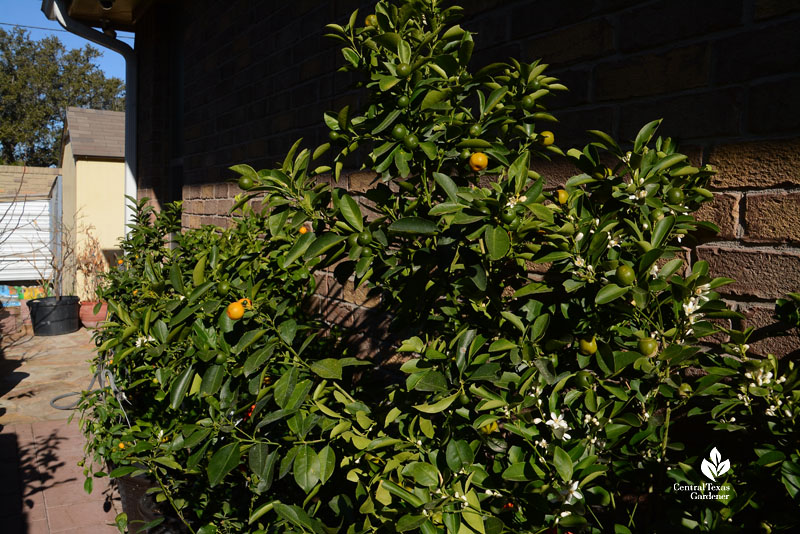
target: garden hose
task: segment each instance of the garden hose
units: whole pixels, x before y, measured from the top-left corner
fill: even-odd
[[[98,390],[105,389],[104,381],[107,381],[108,385],[112,392],[119,402],[127,421],[127,414],[122,406],[122,402],[125,398],[124,393],[116,387],[113,375],[110,370],[106,369],[102,364],[93,376],[86,391],[92,391],[96,381],[98,384]],[[68,406],[60,406],[55,404],[62,399],[74,396],[80,396],[83,392],[71,392],[65,394],[59,395],[50,400],[51,407],[60,410],[74,410],[78,405],[80,401],[76,401]]]

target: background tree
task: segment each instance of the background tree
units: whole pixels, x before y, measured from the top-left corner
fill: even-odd
[[[57,37],[47,37],[37,41],[30,38],[26,30],[16,29],[8,32],[0,29],[0,163],[9,164],[21,163],[38,166],[58,165],[61,135],[67,106],[74,106],[113,110],[122,110],[124,106],[124,82],[117,78],[106,78],[104,73],[91,61],[101,55],[100,51],[88,45],[80,49],[67,50]]]

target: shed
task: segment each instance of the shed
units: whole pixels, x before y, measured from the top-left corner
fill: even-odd
[[[125,235],[125,166],[124,162],[125,114],[121,112],[70,107],[66,111],[66,119],[62,142],[61,166],[63,178],[63,221],[65,230],[70,229],[70,242],[75,244],[76,252],[80,253],[87,245],[87,229],[97,238],[105,258],[107,268],[111,257],[118,253],[120,239]],[[76,294],[83,299],[93,300],[94,296],[89,294],[80,273],[76,273]],[[70,286],[70,280],[65,277],[65,285]]]
[[[0,166],[0,281],[33,281],[50,275],[51,253],[58,245],[53,229],[58,227],[57,221],[61,218],[61,170],[57,168],[43,168],[19,166]]]

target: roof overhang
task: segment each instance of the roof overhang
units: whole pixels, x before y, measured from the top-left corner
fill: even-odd
[[[135,30],[136,22],[156,0],[67,0],[67,12],[70,17],[88,26],[131,32]]]

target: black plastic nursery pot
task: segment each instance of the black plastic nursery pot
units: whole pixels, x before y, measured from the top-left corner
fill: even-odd
[[[65,334],[77,331],[80,327],[80,305],[78,296],[63,296],[61,297],[48,297],[31,300],[27,302],[30,312],[34,335],[41,336],[49,336]]]
[[[157,504],[152,493],[147,491],[158,486],[148,477],[140,475],[135,477],[127,475],[115,479],[119,492],[123,511],[127,516],[128,532],[132,534],[188,534],[187,530],[176,516],[169,514],[164,515],[162,507]],[[146,525],[164,516],[164,521],[155,527],[145,528]]]

